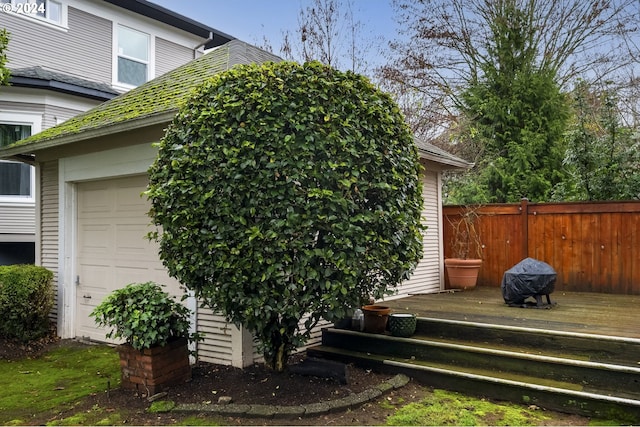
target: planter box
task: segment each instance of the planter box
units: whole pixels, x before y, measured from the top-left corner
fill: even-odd
[[[159,392],[172,385],[185,382],[191,379],[191,369],[189,358],[188,342],[186,338],[180,338],[167,344],[163,347],[154,347],[149,349],[137,350],[127,344],[119,345],[117,349],[120,355],[121,377],[121,386],[126,389],[133,389],[150,396]]]

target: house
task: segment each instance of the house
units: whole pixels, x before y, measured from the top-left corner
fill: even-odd
[[[147,186],[147,171],[157,155],[157,148],[151,144],[162,138],[165,129],[175,115],[182,99],[210,75],[224,71],[236,64],[280,61],[278,57],[241,41],[233,40],[192,61],[69,120],[0,150],[0,158],[18,158],[36,165],[38,180],[37,210],[41,225],[38,240],[39,264],[56,272],[58,334],[65,338],[82,337],[105,341],[105,331],[97,328],[89,314],[106,294],[129,283],[152,280],[166,285],[171,294],[182,295],[179,284],[168,277],[159,259],[156,243],[145,238],[149,228],[149,203],[141,194]],[[441,289],[443,267],[439,220],[441,216],[440,175],[443,169],[469,167],[467,163],[427,143],[418,142],[419,152],[424,166],[425,217],[429,228],[425,236],[426,255],[413,277],[400,290],[398,296]],[[205,340],[197,345],[199,357],[208,362],[247,366],[257,359],[252,337],[247,331],[227,323],[224,318],[198,306],[193,297],[186,302],[195,312],[194,326],[205,335]]]
[[[143,0],[41,0],[34,2],[19,0],[0,0],[0,26],[11,34],[7,52],[8,66],[11,71],[10,86],[0,88],[0,148],[51,127],[160,75],[201,55],[205,50],[228,42],[233,37]],[[8,159],[0,162],[0,265],[5,264],[41,262],[42,252],[34,250],[38,232],[52,230],[54,219],[36,216],[38,169],[22,159]]]

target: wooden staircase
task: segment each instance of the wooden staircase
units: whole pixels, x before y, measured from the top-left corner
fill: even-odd
[[[555,331],[461,321],[419,317],[415,335],[410,338],[399,338],[384,334],[370,334],[343,329],[327,328],[323,330],[322,344],[308,349],[308,355],[357,364],[386,372],[403,373],[426,385],[497,399],[532,405],[559,411],[607,419],[627,420],[632,423],[640,421],[640,339]]]

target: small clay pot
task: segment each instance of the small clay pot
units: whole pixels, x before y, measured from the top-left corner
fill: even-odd
[[[364,314],[364,332],[381,334],[385,332],[388,318],[391,311],[390,307],[378,305],[366,305],[361,308]]]

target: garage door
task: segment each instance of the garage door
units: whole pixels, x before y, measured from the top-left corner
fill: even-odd
[[[96,327],[94,320],[88,315],[112,291],[132,283],[151,281],[166,285],[166,290],[172,294],[181,296],[181,291],[177,282],[168,276],[158,256],[157,244],[146,239],[146,234],[150,230],[148,212],[150,204],[142,194],[147,184],[147,175],[82,183],[77,184],[77,201],[76,292],[76,336],[89,338],[100,341],[106,341],[105,335],[107,331]]]

